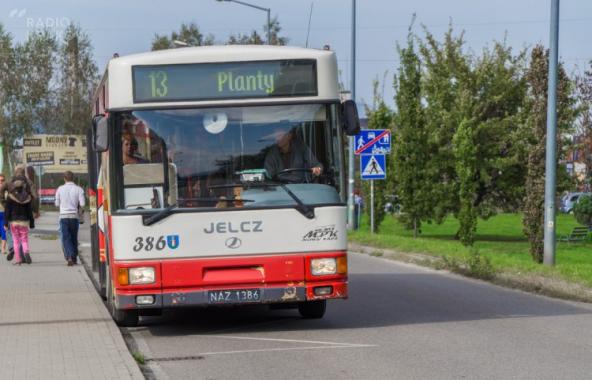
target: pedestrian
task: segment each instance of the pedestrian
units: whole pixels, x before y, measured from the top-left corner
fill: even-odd
[[[35,228],[32,207],[33,197],[32,197],[30,184],[25,175],[25,167],[20,165],[15,169],[15,173],[7,185],[7,192],[5,208],[4,223],[4,230],[10,229],[14,245],[15,259],[13,264],[19,265],[23,262],[30,264],[32,262],[29,251],[29,242],[28,237],[29,229]]]
[[[7,233],[4,228],[4,215],[5,193],[5,175],[2,173],[0,173],[0,248],[2,255],[7,255]]]
[[[60,233],[66,261],[68,266],[77,265],[78,253],[79,208],[84,207],[85,203],[84,190],[74,183],[74,174],[70,171],[64,172],[64,179],[65,183],[57,189],[55,197],[55,205],[60,209]]]

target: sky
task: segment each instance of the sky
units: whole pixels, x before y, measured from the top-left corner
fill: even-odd
[[[415,31],[422,36],[422,25],[440,39],[451,22],[456,32],[464,31],[468,49],[478,53],[495,40],[505,40],[515,51],[541,43],[548,47],[549,38],[550,0],[357,0],[356,73],[356,99],[358,104],[371,103],[373,98],[372,81],[377,78],[381,81],[380,92],[389,105],[393,105],[393,77],[399,65],[396,43],[404,44],[412,17],[416,14]],[[0,22],[16,41],[22,41],[34,28],[46,26],[59,34],[70,21],[79,24],[90,36],[94,49],[95,58],[101,72],[114,52],[123,55],[147,51],[155,34],[169,34],[183,23],[196,22],[203,34],[214,34],[217,41],[225,41],[229,34],[248,33],[255,28],[262,32],[267,13],[235,3],[204,0],[155,1],[151,0],[47,0],[0,0]],[[283,28],[281,35],[289,38],[289,45],[305,46],[308,38],[308,47],[320,48],[327,43],[336,52],[342,81],[349,90],[351,82],[351,30],[352,0],[242,0],[262,7],[271,8],[272,17],[277,16]],[[592,40],[589,26],[592,22],[592,0],[562,0],[560,7],[559,55],[569,72],[582,72],[592,59]]]

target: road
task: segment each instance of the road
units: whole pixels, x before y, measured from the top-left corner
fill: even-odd
[[[592,379],[592,305],[555,300],[498,287],[481,282],[354,253],[350,255],[350,300],[330,302],[326,316],[321,320],[302,320],[295,310],[268,310],[264,308],[175,311],[143,320],[143,326],[124,330],[132,336],[157,378],[232,379],[529,379]]]

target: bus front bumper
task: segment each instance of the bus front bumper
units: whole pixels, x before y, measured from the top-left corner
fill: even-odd
[[[188,290],[181,289],[167,292],[118,292],[116,296],[116,307],[120,309],[137,309],[170,308],[200,306],[240,305],[259,304],[293,303],[325,299],[344,299],[348,297],[348,287],[347,280],[339,281],[334,281],[307,283],[300,286],[266,287],[255,288],[251,286],[236,288]]]

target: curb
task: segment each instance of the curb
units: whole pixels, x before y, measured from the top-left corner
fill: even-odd
[[[442,257],[429,255],[420,253],[413,253],[397,251],[392,249],[369,246],[353,242],[348,243],[348,244],[348,251],[355,252],[401,263],[409,264],[438,271],[446,271],[465,278],[482,281],[505,288],[521,290],[530,293],[563,300],[588,303],[592,303],[592,289],[583,285],[566,281],[561,279],[535,275],[528,276],[507,271],[498,271],[491,280],[472,277],[465,274],[453,271],[446,267]]]

